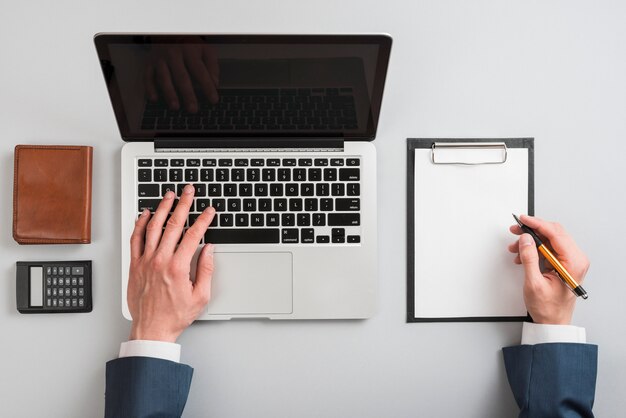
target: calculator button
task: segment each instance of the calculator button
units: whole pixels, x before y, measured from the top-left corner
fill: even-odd
[[[57,284],[57,279],[55,276],[52,280],[53,287],[54,286],[58,285]]]
[[[77,296],[77,290],[76,288],[72,288],[71,291],[71,295],[73,296]]]
[[[53,275],[57,275],[57,267],[53,267],[52,269],[52,273]]]
[[[83,275],[84,273],[84,267],[80,266],[82,267],[72,267],[72,275]]]
[[[52,296],[57,296],[57,290],[58,289],[54,288],[52,290]]]
[[[75,299],[72,299],[72,307],[77,307],[77,299],[73,298]]]
[[[80,307],[84,307],[84,299],[82,298],[81,297],[78,301],[79,308]]]
[[[77,284],[77,277],[76,279],[75,277],[71,279],[71,284],[72,286],[76,286]]]
[[[78,284],[79,286],[83,286],[84,284],[84,278],[82,277],[78,277]]]
[[[70,300],[71,299],[67,298],[65,300],[66,307],[70,307]]]
[[[53,307],[57,307],[57,299],[55,298],[56,299],[52,299],[52,305]]]
[[[65,275],[68,276],[70,275],[70,267],[68,266],[66,267],[65,268]]]
[[[59,299],[58,304],[59,307],[64,307],[64,301],[63,299]]]
[[[51,275],[52,273],[52,269],[51,267],[47,267],[46,269],[46,273],[47,275]]]
[[[52,306],[51,301],[52,301],[51,298],[48,298],[47,301],[47,305],[48,307]]]
[[[46,290],[46,294],[47,296],[51,296],[52,290],[51,288],[47,288]]]
[[[84,297],[84,288],[79,288],[78,291],[78,295],[82,297],[83,295]]]

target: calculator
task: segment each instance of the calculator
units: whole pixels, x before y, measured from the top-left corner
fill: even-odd
[[[91,261],[49,261],[47,262],[16,262],[16,292],[17,310],[21,313],[59,313],[92,312],[92,269]]]

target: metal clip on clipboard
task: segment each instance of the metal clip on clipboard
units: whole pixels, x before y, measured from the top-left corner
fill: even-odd
[[[451,143],[445,142],[434,142],[431,148],[431,160],[433,164],[479,165],[488,164],[504,164],[507,160],[507,145],[503,142],[455,142]],[[468,154],[467,150],[477,151]]]

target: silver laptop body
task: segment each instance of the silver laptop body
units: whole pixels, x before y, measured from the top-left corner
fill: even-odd
[[[126,299],[130,254],[128,241],[138,214],[145,206],[153,210],[167,189],[178,191],[187,182],[196,185],[196,196],[189,223],[209,204],[217,208],[216,219],[204,239],[215,244],[215,264],[211,301],[201,319],[210,320],[240,318],[309,319],[369,318],[377,306],[377,236],[376,153],[372,141],[376,131],[391,43],[387,35],[194,35],[98,34],[94,39],[122,138],[126,141],[121,153],[121,205],[122,315],[131,320]]]

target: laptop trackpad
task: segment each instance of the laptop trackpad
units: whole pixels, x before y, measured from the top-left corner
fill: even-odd
[[[214,253],[214,270],[211,299],[206,310],[210,314],[244,314],[248,315],[263,314],[283,314],[292,312],[292,256],[291,252],[269,253],[249,253],[218,252]]]

